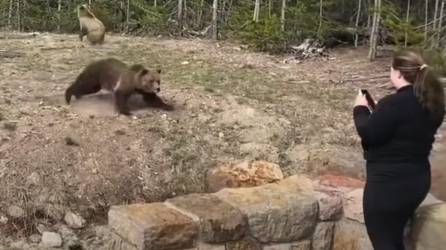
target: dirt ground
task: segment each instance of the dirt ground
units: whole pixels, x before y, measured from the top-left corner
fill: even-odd
[[[278,163],[286,175],[297,173],[338,173],[361,178],[364,171],[361,151],[351,117],[352,102],[359,88],[366,87],[378,98],[388,92],[387,84],[390,58],[386,55],[371,63],[366,60],[367,50],[343,48],[330,51],[328,58],[311,59],[302,63],[282,63],[285,58],[246,51],[237,45],[199,40],[173,40],[161,38],[144,38],[107,36],[104,46],[91,46],[79,42],[76,35],[39,34],[33,37],[16,34],[0,41],[0,214],[6,214],[10,205],[17,205],[26,211],[26,217],[0,225],[0,234],[18,237],[36,232],[38,224],[50,225],[62,219],[64,213],[69,210],[80,213],[90,223],[105,223],[107,208],[112,205],[146,201],[151,202],[186,193],[206,191],[204,179],[207,170],[223,162],[251,159],[262,159]],[[65,104],[63,95],[66,88],[88,62],[107,57],[115,57],[129,64],[142,63],[152,68],[162,68],[161,98],[174,104],[177,109],[168,112],[142,107],[140,99],[136,96],[131,100],[134,113],[132,117],[119,116],[114,111],[110,95],[104,92],[75,101],[70,105]]]

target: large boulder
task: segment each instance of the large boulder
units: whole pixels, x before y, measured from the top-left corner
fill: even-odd
[[[307,184],[301,185],[302,179],[294,176],[286,179],[276,184],[269,184],[257,187],[250,188],[224,189],[215,194],[219,198],[239,209],[247,216],[250,233],[255,239],[263,243],[272,243],[293,242],[308,237],[313,233],[318,217],[318,204],[314,194],[307,191]]]
[[[199,223],[199,231],[201,240],[207,243],[220,243],[242,239],[248,229],[246,216],[243,215],[240,210],[237,209],[225,202],[210,194],[189,194],[191,195],[182,196],[167,200],[166,204],[169,204],[177,209],[198,219]]]
[[[346,218],[360,222],[364,224],[363,202],[363,193],[364,191],[361,187],[360,189],[356,189],[352,191],[345,194],[344,199],[344,214]]]
[[[334,237],[333,242],[333,246],[332,250],[374,250],[369,239],[365,225],[356,221],[346,219],[342,219],[341,221],[336,222]]]
[[[114,231],[117,234],[132,245],[141,250],[153,250],[176,249],[181,247],[185,248],[192,247],[198,235],[198,225],[191,218],[176,210],[172,209],[161,203],[152,203],[148,204],[134,204],[126,206],[112,206],[108,214],[109,225]]]
[[[417,250],[424,250],[445,249],[446,243],[446,203],[437,204],[429,205],[422,207],[416,212],[411,234],[411,238],[412,242]]]

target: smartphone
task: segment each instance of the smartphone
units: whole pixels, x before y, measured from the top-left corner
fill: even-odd
[[[371,96],[368,90],[364,89],[361,89],[362,94],[364,94],[367,100],[369,106],[371,110],[375,110],[376,106],[375,102]]]

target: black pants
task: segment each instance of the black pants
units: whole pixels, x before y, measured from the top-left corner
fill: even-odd
[[[426,196],[430,188],[431,180],[429,163],[413,164],[387,164],[367,163],[367,179],[364,191],[363,204],[365,223],[369,237],[375,250],[404,250],[403,235],[405,226],[414,212]]]

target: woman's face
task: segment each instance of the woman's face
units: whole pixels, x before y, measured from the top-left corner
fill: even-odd
[[[392,67],[391,66],[390,77],[391,81],[393,86],[398,89],[400,87],[406,84],[406,82],[400,71],[395,69]]]

